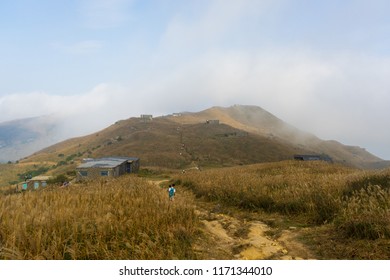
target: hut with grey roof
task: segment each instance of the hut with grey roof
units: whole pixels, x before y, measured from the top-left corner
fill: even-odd
[[[85,159],[83,163],[79,165],[76,169],[77,181],[90,180],[101,178],[110,177],[118,177],[124,174],[133,173],[137,173],[139,170],[140,162],[139,158],[133,157],[106,157],[104,158],[99,158],[95,159],[89,158],[90,159]]]

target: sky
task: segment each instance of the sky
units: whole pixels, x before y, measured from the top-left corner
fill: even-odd
[[[213,106],[252,105],[259,106],[299,129],[312,133],[325,140],[336,140],[344,144],[366,148],[370,152],[384,159],[390,159],[390,131],[387,127],[390,114],[390,2],[386,0],[195,0],[191,1],[167,0],[1,0],[0,8],[0,122],[36,116],[56,114],[68,120],[72,133],[85,134],[101,129],[118,120],[145,114],[162,115],[184,111],[196,112]]]

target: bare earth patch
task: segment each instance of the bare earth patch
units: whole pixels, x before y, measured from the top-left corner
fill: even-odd
[[[214,213],[213,210],[208,210],[203,202],[197,202],[196,212],[204,226],[203,231],[205,238],[197,241],[195,245],[194,250],[198,253],[200,258],[213,259],[228,259],[247,260],[270,259],[288,260],[311,259],[315,258],[313,254],[302,244],[297,239],[299,229],[284,230],[276,240],[266,234],[272,229],[262,221],[249,221],[238,219],[230,215],[219,213]]]
[[[180,189],[175,199],[179,201],[181,200],[194,204],[195,212],[203,226],[202,229],[202,237],[196,240],[193,249],[197,254],[199,259],[254,260],[264,259],[287,260],[315,259],[315,257],[304,245],[297,240],[299,233],[302,229],[292,228],[288,230],[283,230],[275,239],[271,237],[267,233],[271,232],[272,228],[262,221],[240,219],[226,213],[222,213],[220,205],[202,201],[198,199],[190,192],[186,190]],[[167,182],[167,179],[153,183],[160,185]]]

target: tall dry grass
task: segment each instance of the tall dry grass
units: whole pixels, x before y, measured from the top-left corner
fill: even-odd
[[[191,242],[196,230],[196,218],[193,210],[187,203],[178,201],[169,204],[166,191],[147,181],[136,177],[127,176],[116,180],[75,185],[66,189],[54,188],[11,195],[0,196],[0,259],[192,259]]]
[[[390,236],[390,189],[385,189],[378,185],[371,185],[366,188],[356,191],[342,202],[343,206],[335,222],[337,229],[347,237],[351,237],[368,239],[389,238]]]
[[[181,183],[191,188],[198,196],[202,196],[210,200],[215,200],[245,209],[254,210],[259,209],[269,212],[277,212],[287,215],[306,215],[311,222],[319,224],[332,220],[340,205],[337,200],[343,189],[346,175],[354,173],[350,168],[316,162],[304,163],[287,161],[280,163],[271,163],[206,171],[198,173],[184,174],[178,179]]]
[[[390,171],[362,171],[348,168],[338,165],[319,162],[303,162],[285,161],[287,162],[261,164],[243,167],[238,167],[183,174],[177,178],[178,182],[192,189],[197,196],[229,205],[249,210],[260,210],[272,213],[279,213],[293,218],[298,217],[313,226],[327,224],[331,224],[336,232],[346,238],[369,239],[386,238],[390,237]]]

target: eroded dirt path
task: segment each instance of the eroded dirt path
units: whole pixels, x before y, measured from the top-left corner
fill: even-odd
[[[297,239],[299,229],[293,228],[281,231],[277,238],[272,238],[270,234],[272,230],[268,225],[259,220],[247,220],[235,217],[231,214],[227,214],[220,210],[220,206],[205,202],[195,199],[196,212],[203,226],[203,233],[206,239],[200,239],[195,243],[194,250],[198,253],[200,257],[208,259],[234,259],[242,260],[275,259],[284,260],[315,259],[314,255],[302,244]]]
[[[248,221],[236,218],[231,215],[220,213],[216,209],[218,206],[213,209],[208,208],[203,202],[198,202],[196,208],[196,212],[204,226],[203,231],[208,240],[198,240],[194,249],[202,256],[208,259],[229,259],[248,260],[271,259],[287,260],[300,259],[315,259],[314,255],[302,244],[296,240],[298,234],[297,229],[283,230],[278,238],[272,238],[269,234],[271,228],[266,224],[258,220],[254,220]]]
[[[279,231],[278,237],[272,237],[272,233],[273,229],[259,219],[253,219],[253,214],[250,220],[234,215],[216,203],[206,202],[196,198],[193,193],[180,187],[177,193],[175,200],[179,201],[181,200],[194,205],[196,214],[199,218],[202,225],[202,237],[197,240],[194,245],[194,250],[201,259],[257,260],[260,259],[275,259],[284,260],[315,259],[314,255],[301,243],[297,239],[300,229],[295,228],[291,228],[287,230]],[[167,180],[154,183],[160,184]]]

